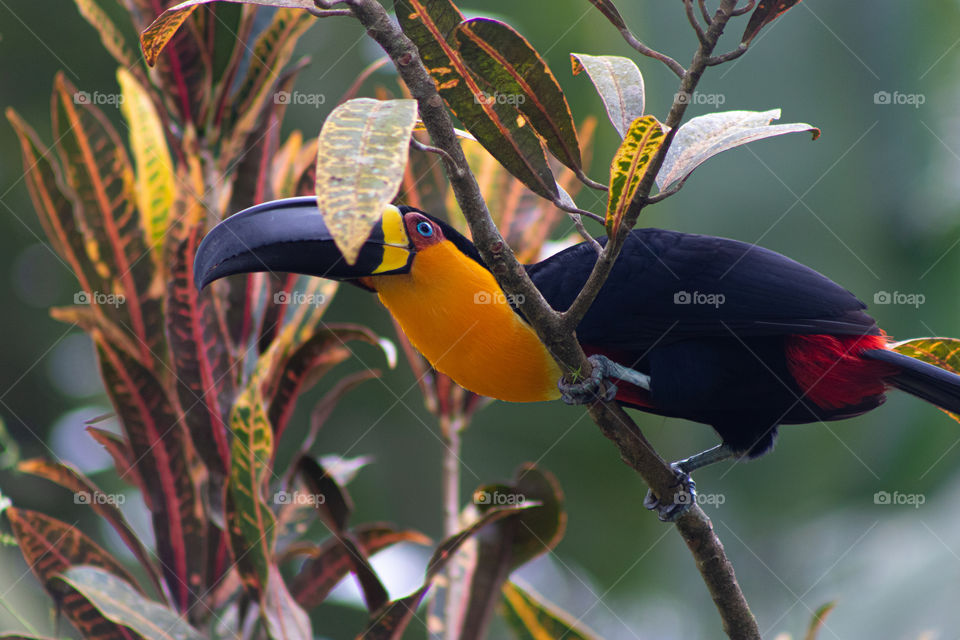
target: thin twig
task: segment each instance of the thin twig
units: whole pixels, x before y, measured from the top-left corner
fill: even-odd
[[[559,200],[557,200],[552,202],[556,207],[566,212],[577,215],[586,216],[593,220],[602,224],[606,222],[604,217],[590,211],[581,209],[575,206],[566,205]]]
[[[588,176],[586,174],[581,168],[578,167],[573,169],[574,173],[579,180],[587,186],[597,190],[608,191],[609,187],[605,184],[600,183],[593,180]]]
[[[664,64],[680,78],[682,78],[685,71],[684,67],[678,62],[669,56],[653,49],[647,46],[638,39],[627,27],[619,29],[621,34],[627,43],[642,55],[658,60]]]
[[[454,163],[454,161],[447,152],[442,149],[422,143],[417,140],[413,137],[410,138],[410,146],[414,149],[418,151],[432,153],[439,155],[450,163]]]
[[[712,19],[706,6],[705,0],[698,0],[699,7],[704,20],[708,27],[712,24]]]
[[[734,17],[744,15],[754,8],[755,4],[755,0],[750,0],[745,6],[735,10],[730,15]]]
[[[599,242],[588,232],[583,223],[581,214],[572,214],[570,217],[576,229],[582,238],[593,247],[597,254],[600,255],[603,249]]]
[[[747,43],[741,43],[736,49],[724,54],[717,56],[713,56],[707,59],[706,64],[709,66],[713,66],[725,63],[736,59],[743,55],[748,50],[749,46]]]
[[[307,8],[306,10],[312,15],[319,18],[341,16],[351,16],[353,12],[348,9],[327,9]]]
[[[688,21],[698,37],[698,41],[702,44],[706,42],[706,35],[696,16],[693,4],[693,0],[683,0],[685,11]]]
[[[684,185],[686,181],[686,177],[675,183],[667,189],[659,192],[655,195],[646,197],[644,200],[644,206],[654,204],[662,201],[677,193]]]

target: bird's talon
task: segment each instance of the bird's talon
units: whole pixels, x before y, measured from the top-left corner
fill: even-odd
[[[670,487],[683,487],[674,493],[673,500],[668,502],[663,501],[648,490],[644,503],[645,508],[652,511],[656,511],[660,520],[664,522],[673,522],[686,512],[696,501],[695,481],[688,474],[674,464],[670,466],[677,472],[677,482]]]
[[[608,379],[609,372],[607,365],[608,361],[605,357],[593,355],[589,359],[593,366],[591,375],[577,382],[569,383],[562,377],[558,383],[558,387],[561,392],[561,399],[567,404],[587,404],[596,400],[612,401],[616,396],[618,390],[616,385]]]

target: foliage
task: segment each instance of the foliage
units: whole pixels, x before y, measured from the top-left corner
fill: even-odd
[[[559,543],[566,521],[557,479],[532,465],[522,465],[512,483],[483,485],[432,554],[419,590],[391,600],[368,556],[399,542],[428,543],[423,534],[382,523],[350,524],[353,509],[344,478],[311,456],[310,447],[338,399],[376,372],[342,378],[317,406],[304,444],[281,478],[275,453],[301,391],[350,356],[349,342],[387,343],[367,328],[322,320],[337,286],[327,282],[258,274],[216,283],[202,292],[193,286],[193,255],[211,223],[266,199],[315,193],[348,260],[386,203],[395,199],[430,210],[451,208],[451,221],[462,228],[452,194],[416,124],[415,101],[350,99],[333,111],[316,141],[304,144],[301,132],[279,136],[287,100],[303,62],[291,64],[294,45],[321,13],[308,0],[252,0],[225,4],[194,0],[172,7],[140,0],[125,3],[146,58],[136,61],[133,32],[114,23],[98,0],[75,1],[117,63],[128,140],[61,73],[55,80],[52,107],[54,154],[17,113],[7,114],[20,140],[28,187],[50,242],[76,275],[80,289],[75,307],[51,310],[55,317],[80,325],[94,339],[105,386],[122,428],[121,436],[91,427],[90,434],[110,452],[119,475],[139,488],[151,512],[156,547],[150,550],[130,529],[121,510],[76,469],[55,461],[27,460],[19,469],[64,486],[85,501],[117,531],[138,560],[140,580],[75,526],[17,506],[5,510],[22,552],[44,588],[84,637],[314,637],[308,610],[322,603],[337,582],[352,573],[360,584],[370,616],[362,638],[399,638],[440,575],[457,576],[459,584],[447,584],[444,635],[460,638],[482,638],[498,603],[519,637],[593,637],[508,578],[513,570]],[[615,235],[666,139],[673,143],[656,180],[662,189],[681,184],[698,164],[726,149],[768,136],[816,129],[804,124],[768,126],[779,112],[710,114],[672,130],[644,111],[643,79],[635,63],[622,57],[574,54],[574,71],[586,70],[624,142],[612,162],[609,187],[587,177],[594,118],[577,127],[560,84],[532,43],[503,21],[465,17],[450,0],[395,0],[397,17],[436,83],[440,95],[464,128],[462,147],[507,240],[524,261],[535,261],[567,211],[583,229],[573,198],[582,186],[608,192],[607,232]],[[431,369],[400,334],[399,340],[444,438],[452,442],[484,402]],[[744,41],[794,3],[759,4]],[[299,539],[294,523],[317,519],[331,534],[320,542]],[[610,0],[590,0],[618,29],[626,26]],[[309,305],[287,305],[295,288],[304,288]]]

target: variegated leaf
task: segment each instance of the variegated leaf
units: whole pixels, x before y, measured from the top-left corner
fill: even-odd
[[[571,53],[571,59],[573,75],[586,71],[602,100],[609,118],[620,137],[624,138],[632,122],[643,115],[645,103],[645,93],[643,77],[636,64],[631,59],[619,56],[593,56],[585,54]]]
[[[319,137],[317,162],[316,191],[319,209],[338,247],[349,264],[355,263],[361,246],[367,239],[374,224],[381,219],[384,209],[393,199],[399,189],[407,159],[411,136],[417,113],[416,101],[407,99],[384,101],[360,98],[343,103],[331,112],[324,124]]]
[[[202,503],[193,468],[185,426],[163,386],[150,371],[121,351],[113,349],[100,335],[95,335],[101,369],[106,388],[130,443],[138,472],[146,486],[153,517],[153,527],[157,537],[157,549],[168,588],[178,609],[186,612],[193,606],[205,583],[206,557],[206,542]]]
[[[59,578],[89,600],[99,611],[102,615],[115,623],[129,628],[145,638],[156,640],[203,640],[203,636],[179,615],[167,607],[147,599],[137,592],[126,580],[95,566],[76,566],[68,569],[60,574]]]
[[[148,92],[129,71],[120,68],[117,75],[123,98],[121,109],[129,127],[130,141],[136,166],[136,199],[147,245],[151,252],[159,270],[163,265],[164,245],[170,212],[175,196],[176,187],[173,163],[167,145],[162,123]]]
[[[78,529],[64,522],[37,512],[18,508],[9,508],[4,510],[27,564],[47,591],[85,638],[100,640],[136,640],[141,637],[121,625],[117,625],[98,612],[86,598],[75,590],[57,580],[58,575],[72,566],[83,565],[97,566],[125,579],[132,580],[122,565]]]
[[[610,180],[606,218],[607,234],[612,237],[618,233],[622,222],[648,168],[663,144],[665,133],[659,122],[652,116],[642,116],[633,121],[611,163]]]

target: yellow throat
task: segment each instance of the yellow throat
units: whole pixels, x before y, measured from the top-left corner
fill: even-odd
[[[556,385],[562,373],[534,332],[508,304],[505,295],[489,271],[462,253],[450,241],[443,241],[417,252],[410,273],[371,278],[380,299],[400,325],[415,348],[437,369],[465,388],[478,394],[512,402],[530,402],[550,400],[560,396]]]

